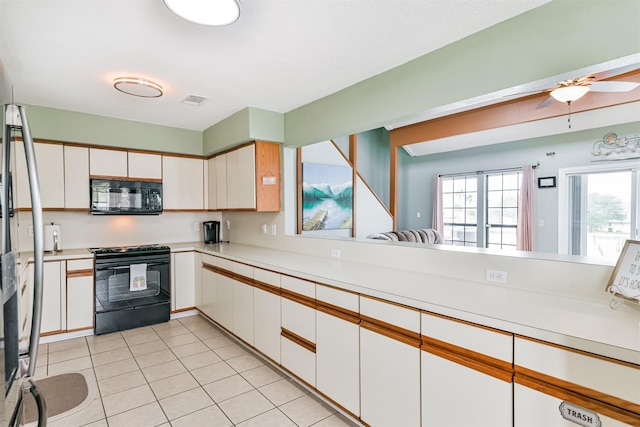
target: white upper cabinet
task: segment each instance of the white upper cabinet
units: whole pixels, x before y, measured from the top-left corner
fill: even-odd
[[[86,147],[70,146],[64,146],[64,196],[65,202],[64,207],[67,209],[88,209],[90,204],[89,197],[89,149]]]
[[[128,152],[128,177],[130,178],[152,180],[162,180],[162,156],[159,154]]]
[[[163,210],[203,210],[204,206],[204,174],[203,159],[172,156],[162,156],[163,184]]]
[[[227,196],[227,155],[222,155],[214,158],[214,171],[215,181],[214,185],[216,189],[215,194],[215,201],[216,209],[225,209],[228,207]],[[211,177],[211,170],[210,175]]]
[[[256,205],[255,191],[255,145],[249,145],[227,153],[227,200],[229,209],[255,209]]]
[[[65,176],[64,157],[64,148],[62,144],[39,143],[35,143],[34,147],[40,186],[43,208],[56,208],[61,209],[65,207],[64,174]],[[18,208],[31,208],[31,202],[29,188],[29,180],[27,172],[24,148],[22,143],[15,143],[16,159],[17,181],[16,183],[18,195],[17,194],[16,203]],[[88,203],[84,207],[88,207]]]
[[[128,174],[127,157],[127,152],[123,150],[102,149],[96,148],[89,148],[90,176],[119,177],[127,178]]]

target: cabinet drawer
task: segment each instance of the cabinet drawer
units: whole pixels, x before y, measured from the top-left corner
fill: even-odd
[[[640,366],[625,362],[621,362],[596,356],[577,350],[520,337],[515,337],[515,343],[514,360],[517,383],[519,378],[533,378],[539,382],[547,383],[575,391],[586,396],[612,404],[640,414]]]
[[[301,346],[285,337],[281,337],[281,360],[282,366],[294,373],[301,379],[310,385],[315,386],[316,371],[315,367],[316,357],[315,353]]]
[[[272,285],[279,288],[280,286],[280,274],[266,270],[258,268],[254,268],[254,279],[257,281]]]
[[[303,295],[310,298],[315,298],[316,287],[314,282],[312,282],[292,277],[283,275],[281,278],[281,286],[282,288],[293,292],[297,294]]]
[[[254,275],[253,268],[253,267],[245,264],[235,263],[233,263],[233,272],[242,276],[252,279]]]
[[[316,338],[315,309],[282,297],[281,305],[282,327],[307,340],[313,343],[316,343]]]
[[[424,341],[440,342],[453,345],[466,350],[506,362],[511,364],[513,359],[513,336],[509,333],[463,322],[428,313],[423,313],[421,330]]]
[[[93,259],[78,259],[76,260],[67,260],[67,273],[80,270],[93,270],[94,266]]]
[[[358,294],[348,292],[322,285],[316,285],[316,298],[319,302],[324,303],[347,310],[351,312],[358,313],[359,311],[359,299]]]
[[[372,298],[360,296],[360,311],[361,315],[374,319],[380,322],[388,324],[406,330],[415,334],[420,334],[420,313],[418,310]]]

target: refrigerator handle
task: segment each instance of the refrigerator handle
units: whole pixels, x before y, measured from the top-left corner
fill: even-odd
[[[29,382],[30,383],[29,390],[33,396],[37,406],[38,412],[38,422],[37,427],[46,427],[47,423],[47,413],[46,404],[44,399],[40,393],[37,386],[36,382],[30,379]]]
[[[43,296],[43,251],[44,233],[39,180],[38,176],[33,139],[31,134],[25,109],[22,105],[18,107],[22,123],[22,133],[30,187],[34,236],[34,291],[32,323],[29,348],[29,365],[27,371],[27,376],[32,377],[35,371],[36,363],[41,327]]]
[[[2,210],[2,250],[1,254],[5,254],[11,251],[10,230],[10,223],[9,196],[10,192],[9,185],[11,185],[9,180],[10,172],[11,145],[9,141],[11,141],[11,128],[8,122],[7,116],[11,107],[8,103],[2,107],[3,121],[3,141],[7,141],[7,143],[3,144],[2,167],[0,173],[2,177],[2,200],[1,198]]]

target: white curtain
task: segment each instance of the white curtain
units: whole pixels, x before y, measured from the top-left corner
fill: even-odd
[[[517,234],[517,250],[532,251],[534,247],[534,242],[533,242],[535,230],[534,217],[534,194],[535,190],[534,183],[534,169],[532,165],[523,165],[522,180],[520,194],[518,219]]]
[[[435,175],[433,180],[432,203],[432,228],[436,230],[442,234],[444,234],[443,207],[442,182],[442,178],[438,175]]]

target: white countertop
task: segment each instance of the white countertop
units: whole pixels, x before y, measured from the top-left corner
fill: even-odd
[[[602,303],[570,296],[509,287],[504,285],[476,281],[455,279],[439,275],[414,272],[343,260],[313,256],[261,247],[230,243],[206,245],[202,242],[168,243],[173,252],[194,250],[333,286],[468,321],[634,363],[640,364],[640,306],[627,303],[617,310],[610,309],[604,297]],[[76,249],[45,254],[45,261],[92,258],[93,254],[86,249]],[[33,253],[20,255],[32,259]]]
[[[169,244],[173,251],[197,250],[226,258],[380,298],[523,335],[635,363],[640,365],[640,308],[626,303],[619,309],[613,310],[606,304],[554,294],[516,289],[484,282],[464,281],[436,275],[412,272],[363,264],[239,244],[224,244],[206,245],[199,242]]]

